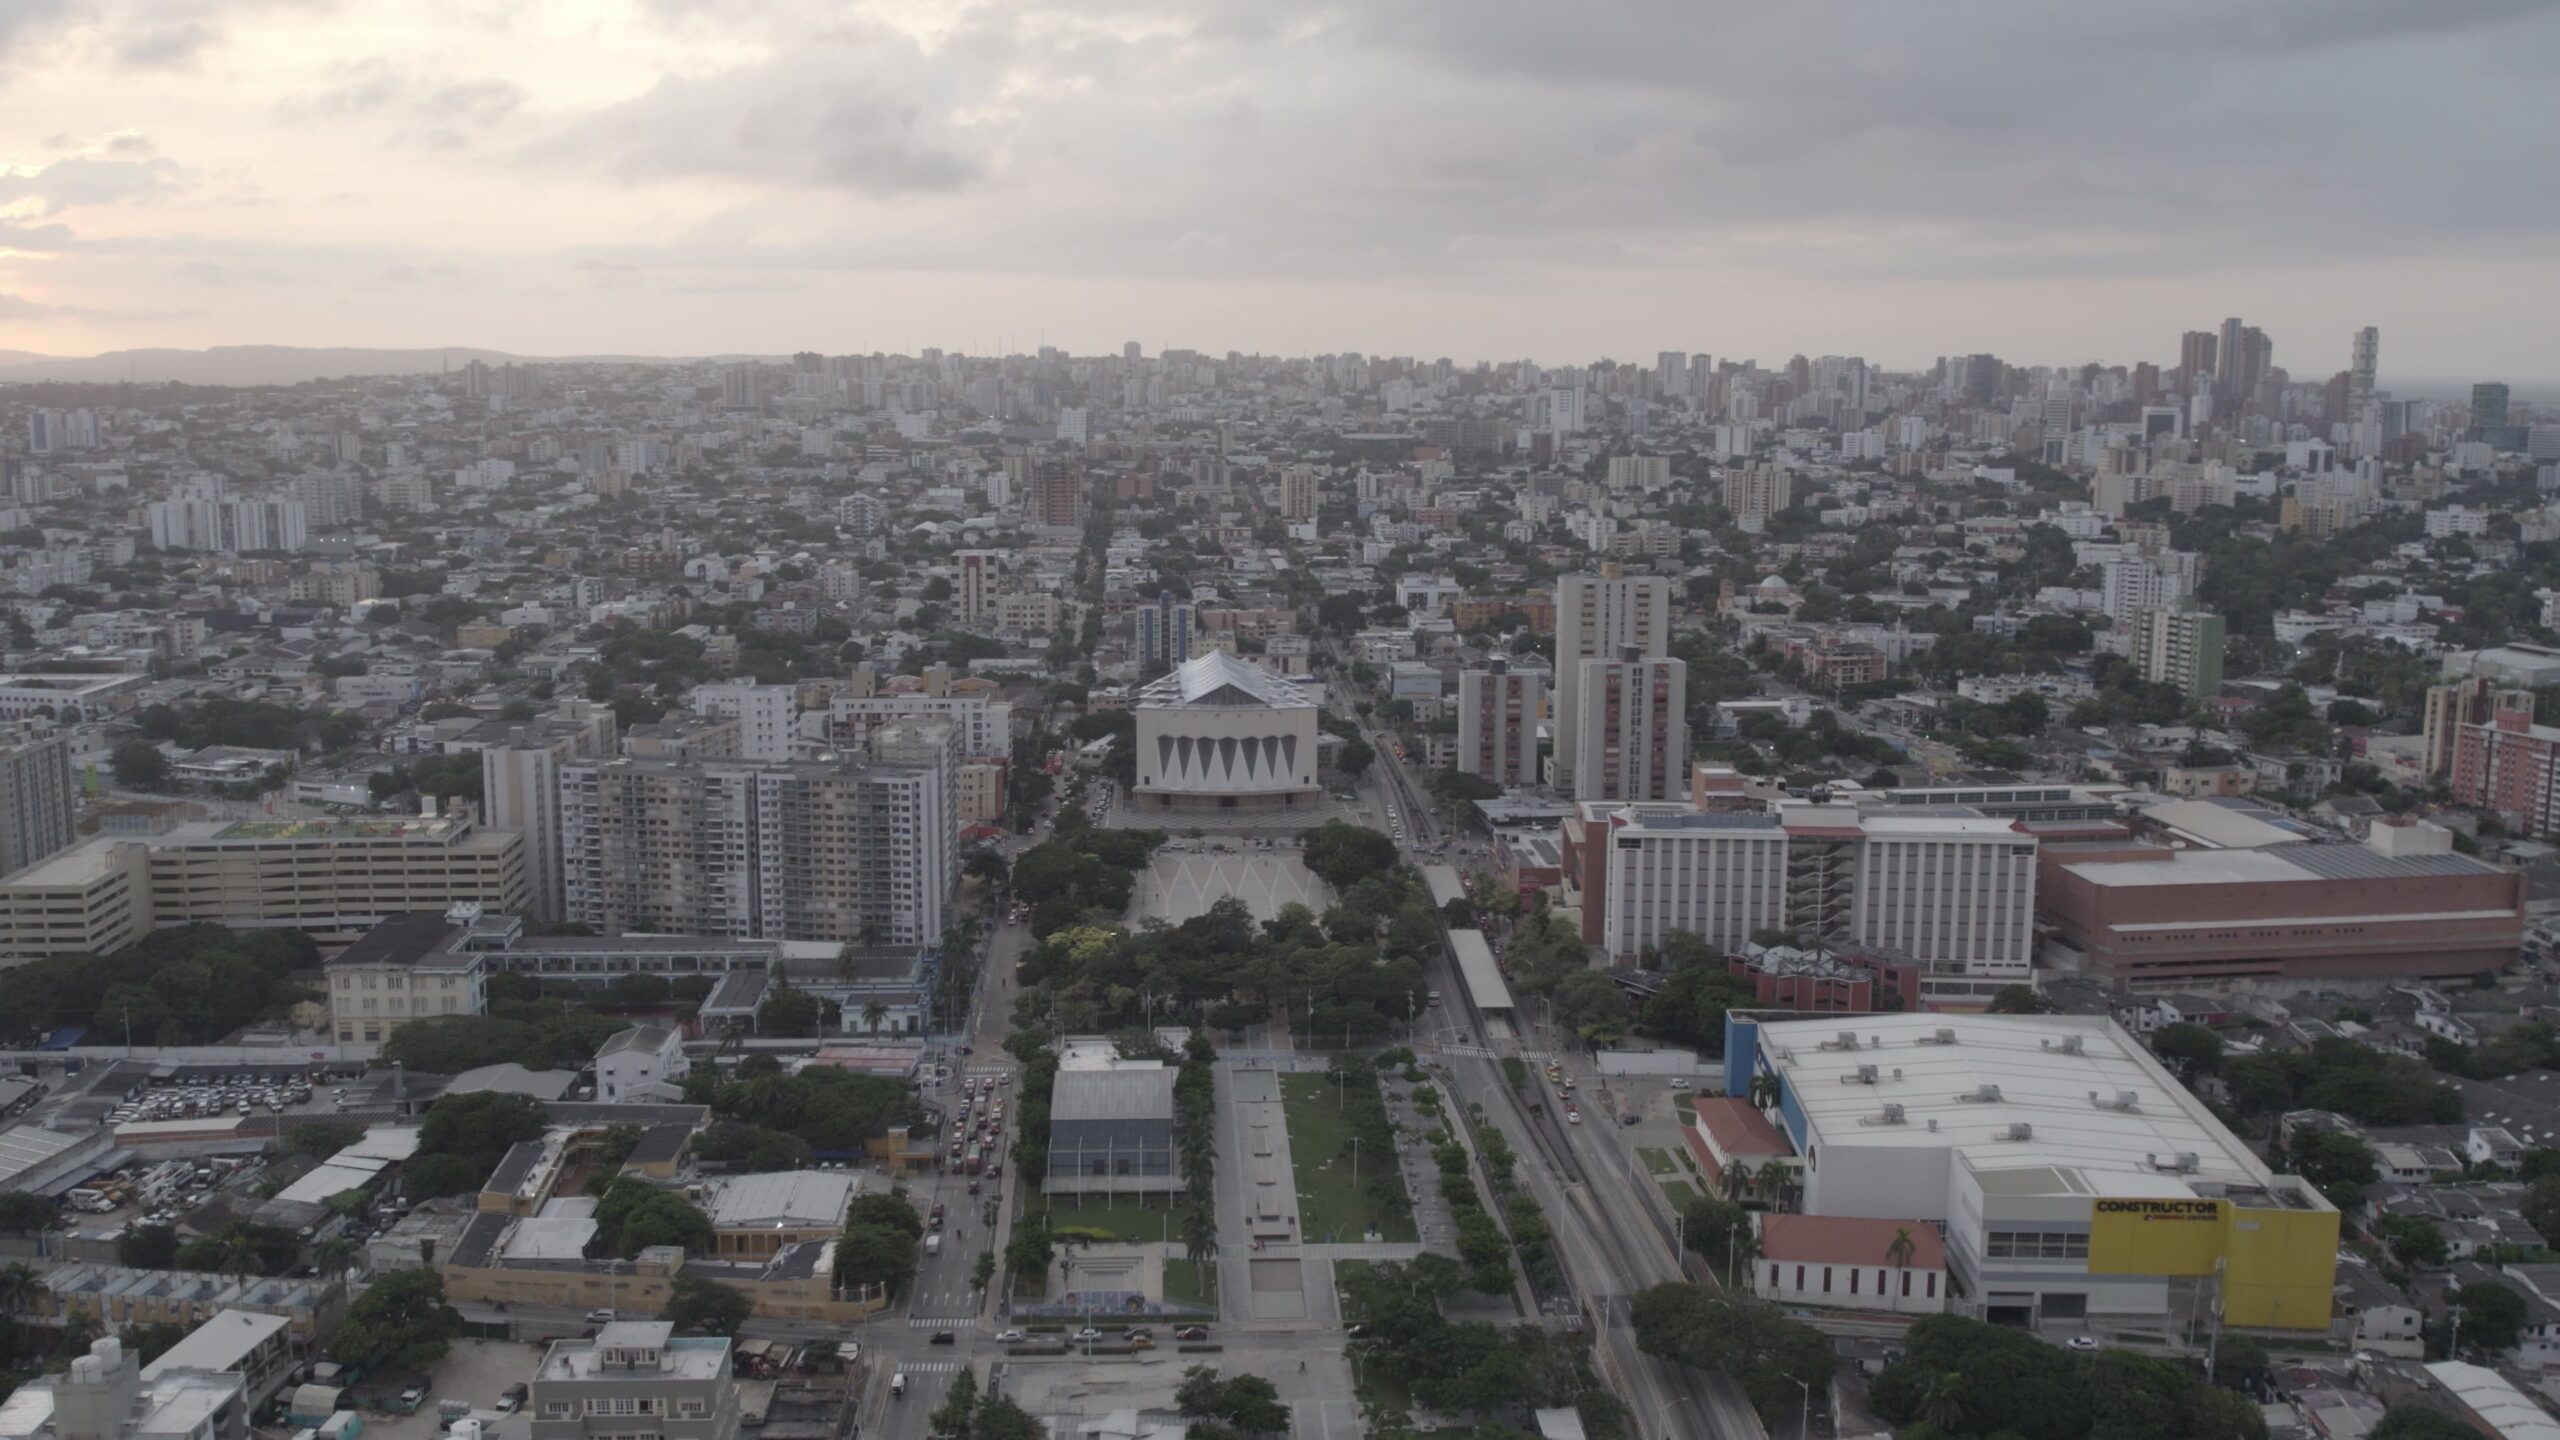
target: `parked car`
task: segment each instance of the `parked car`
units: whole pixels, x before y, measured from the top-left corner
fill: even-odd
[[[1205,1326],[1192,1325],[1177,1328],[1173,1333],[1176,1340],[1184,1342],[1200,1342],[1208,1340],[1210,1331]]]
[[[1018,1329],[1011,1329],[1000,1332],[995,1338],[997,1343],[1005,1345],[1022,1344],[1028,1339],[1026,1332]]]
[[[1076,1331],[1072,1338],[1075,1342],[1082,1343],[1097,1341],[1101,1338],[1101,1333],[1096,1327],[1086,1326]]]

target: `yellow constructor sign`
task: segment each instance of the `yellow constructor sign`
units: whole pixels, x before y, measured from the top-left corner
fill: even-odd
[[[2091,1274],[2202,1277],[2218,1273],[2224,1323],[2249,1328],[2322,1329],[2329,1323],[2340,1218],[2333,1210],[2241,1208],[2219,1198],[2101,1198],[2093,1201],[2088,1269]]]

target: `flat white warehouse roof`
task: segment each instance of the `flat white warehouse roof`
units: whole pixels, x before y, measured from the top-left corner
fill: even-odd
[[[2126,1032],[2104,1017],[1949,1014],[1865,1014],[1766,1023],[1757,1044],[1770,1069],[1781,1077],[1819,1143],[1865,1147],[1905,1147],[1962,1151],[1977,1170],[2046,1170],[2031,1187],[2035,1193],[2081,1189],[2066,1172],[2088,1172],[2096,1194],[2185,1194],[2185,1182],[2265,1185],[2269,1170]],[[2189,1174],[2168,1173],[2181,1153],[2197,1157]],[[1885,1121],[1887,1105],[1902,1107],[1899,1123]]]

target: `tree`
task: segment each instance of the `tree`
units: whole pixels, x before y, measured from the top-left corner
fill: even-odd
[[[319,1120],[298,1123],[288,1128],[283,1135],[284,1148],[292,1154],[324,1158],[335,1154],[362,1139],[365,1128],[352,1122]]]
[[[2287,1149],[2293,1171],[2324,1190],[2341,1182],[2362,1186],[2375,1182],[2379,1170],[2370,1146],[2359,1136],[2335,1131],[2308,1131],[2294,1136]]]
[[[0,1192],[0,1233],[22,1236],[38,1233],[50,1227],[58,1214],[56,1203],[47,1197],[23,1191]]]
[[[2519,1209],[2523,1217],[2544,1237],[2560,1236],[2560,1174],[2535,1180],[2528,1188]]]
[[[786,1038],[804,1037],[816,1034],[823,1010],[821,1002],[809,992],[784,985],[778,987],[765,1001],[759,1013],[759,1024],[764,1034]]]
[[[664,977],[644,972],[636,972],[617,976],[607,985],[608,993],[614,1004],[631,1008],[653,1008],[667,1004],[672,987]]]
[[[991,1282],[996,1268],[996,1255],[991,1251],[980,1251],[973,1261],[970,1281],[972,1289],[985,1290]]]
[[[2374,1227],[2377,1237],[2383,1240],[2392,1255],[2404,1265],[2417,1268],[2437,1268],[2446,1264],[2450,1254],[2449,1243],[2440,1228],[2430,1221],[2416,1217],[2386,1215],[2376,1221]]]
[[[1247,1374],[1222,1379],[1215,1369],[1205,1366],[1188,1367],[1174,1395],[1177,1408],[1186,1416],[1216,1420],[1245,1435],[1287,1432],[1291,1423],[1289,1408],[1278,1400],[1276,1389],[1265,1377]]]
[[[343,1364],[372,1365],[386,1360],[404,1369],[420,1370],[431,1366],[446,1353],[452,1340],[463,1334],[463,1320],[446,1302],[441,1275],[431,1269],[396,1269],[379,1276],[350,1307],[326,1346],[329,1357]]]
[[[2368,1440],[2480,1440],[2481,1432],[2463,1421],[2440,1411],[2411,1403],[2392,1407],[2368,1433]]]
[[[1764,1418],[1794,1413],[1801,1402],[1800,1384],[1818,1389],[1829,1384],[1836,1361],[1827,1338],[1812,1327],[1786,1318],[1771,1306],[1721,1295],[1698,1286],[1674,1282],[1653,1286],[1635,1295],[1631,1308],[1638,1347],[1647,1353],[1702,1369],[1723,1371],[1733,1376]]]
[[[1049,1440],[1047,1428],[1007,1396],[990,1395],[981,1400],[974,1421],[973,1440]]]
[[[952,1380],[943,1403],[932,1412],[928,1419],[929,1433],[935,1440],[970,1440],[979,1397],[974,1370],[964,1365]]]
[[[1025,1280],[1042,1280],[1054,1258],[1055,1247],[1046,1215],[1042,1214],[1017,1223],[1006,1248],[1005,1264],[1008,1275]]]
[[[732,1286],[679,1273],[672,1285],[669,1299],[660,1316],[688,1333],[733,1336],[752,1313],[752,1300]]]
[[[634,1175],[615,1177],[599,1201],[595,1214],[599,1235],[612,1253],[632,1259],[645,1249],[661,1246],[676,1246],[696,1255],[710,1251],[715,1239],[709,1218],[680,1192],[663,1190]]]
[[[1627,995],[1604,972],[1583,969],[1569,972],[1555,988],[1552,1001],[1557,1019],[1570,1027],[1588,1043],[1597,1046],[1612,1043],[1624,1037],[1628,1015]]]
[[[174,1267],[180,1244],[174,1228],[164,1224],[130,1228],[117,1242],[118,1260],[125,1266],[141,1269],[169,1269]]]
[[[2529,1311],[2519,1291],[2497,1281],[2483,1281],[2462,1286],[2452,1293],[2454,1305],[2461,1315],[2461,1336],[2490,1352],[2508,1350],[2517,1344]]]
[[[118,784],[124,788],[149,792],[163,790],[169,783],[172,767],[168,756],[154,743],[139,738],[120,742],[110,753],[110,767]]]
[[[190,1327],[178,1323],[156,1322],[125,1327],[118,1336],[125,1350],[140,1363],[146,1366],[174,1347],[190,1333]]]
[[[34,1267],[22,1262],[11,1262],[0,1266],[0,1315],[15,1316],[24,1314],[34,1307],[46,1290],[42,1276]]]
[[[1308,869],[1340,892],[1350,891],[1363,879],[1395,870],[1400,860],[1394,840],[1378,831],[1333,819],[1306,833],[1302,840],[1303,858]]]
[[[1991,1014],[2042,1014],[2053,1013],[2057,1007],[2054,1002],[2030,986],[2021,984],[2003,986],[1998,989],[1985,1009]]]
[[[2184,1080],[2191,1083],[2199,1077],[2215,1073],[2221,1067],[2224,1050],[2221,1038],[2208,1027],[2188,1022],[2180,1022],[2163,1027],[2151,1037],[2151,1047],[2157,1056]]]

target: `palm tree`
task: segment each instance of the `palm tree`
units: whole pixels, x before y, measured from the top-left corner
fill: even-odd
[[[1752,1185],[1751,1167],[1747,1163],[1738,1161],[1726,1165],[1722,1168],[1719,1179],[1719,1186],[1724,1199],[1730,1201],[1739,1201]]]
[[[1185,1215],[1182,1228],[1186,1259],[1196,1266],[1204,1264],[1215,1255],[1217,1232],[1213,1213],[1209,1206],[1195,1203]]]
[[[1886,1259],[1898,1270],[1907,1268],[1916,1253],[1916,1242],[1908,1226],[1898,1226],[1886,1249]]]
[[[1782,1085],[1775,1076],[1764,1072],[1753,1075],[1749,1082],[1746,1093],[1748,1101],[1756,1108],[1765,1111],[1778,1103]]]
[[[32,1266],[22,1263],[13,1263],[0,1267],[0,1313],[16,1315],[25,1313],[32,1308],[37,1298],[47,1292],[40,1273]]]
[[[1717,1269],[1727,1287],[1747,1289],[1751,1266],[1762,1254],[1760,1237],[1756,1226],[1746,1217],[1730,1231],[1722,1254],[1708,1255],[1710,1266]]]
[[[861,1013],[869,1032],[875,1037],[878,1033],[881,1025],[888,1013],[887,1008],[876,999],[865,1004]]]
[[[1922,1416],[1942,1431],[1952,1429],[1961,1418],[1963,1409],[1959,1392],[1965,1378],[1956,1370],[1932,1373],[1921,1385]]]

